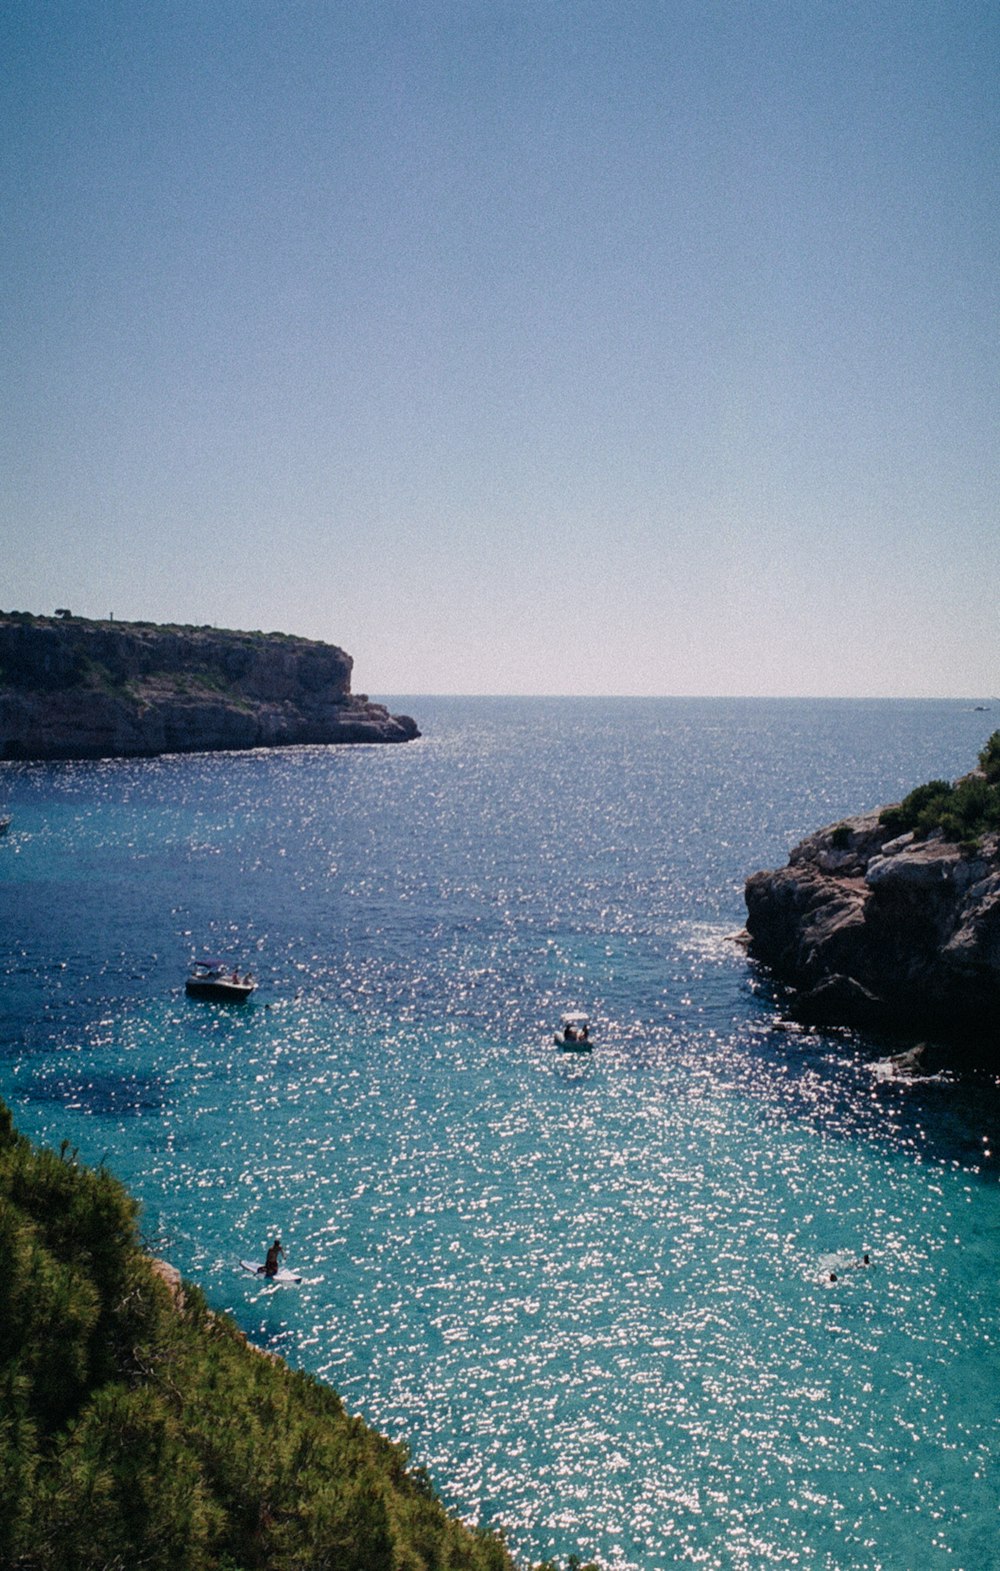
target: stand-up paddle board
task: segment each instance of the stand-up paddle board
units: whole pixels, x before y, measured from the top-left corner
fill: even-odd
[[[266,1276],[264,1263],[257,1263],[241,1260],[240,1265],[248,1272],[265,1280],[277,1283],[294,1284],[301,1283],[302,1279],[301,1275],[296,1274],[285,1268],[281,1268],[272,1276]]]

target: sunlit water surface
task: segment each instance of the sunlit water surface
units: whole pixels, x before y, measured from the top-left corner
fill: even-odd
[[[993,1156],[997,1087],[986,1077],[896,1078],[884,1065],[897,1043],[783,1030],[770,989],[731,938],[744,922],[743,880],[811,829],[971,766],[991,718],[960,704],[406,699],[427,735],[408,747],[320,749],[56,766],[5,766],[0,804],[15,820],[0,857],[4,947],[0,1087],[26,1134],[108,1164],[144,1203],[144,1236],[260,1342],[334,1383],[350,1408],[409,1445],[453,1510],[504,1529],[523,1558],[580,1551],[609,1566],[977,1571],[996,1565],[997,1189]],[[234,1009],[186,1000],[181,983],[189,956],[209,949],[252,964],[262,984],[252,1004]],[[266,1287],[238,1270],[279,1231],[303,1285]],[[565,1006],[589,1010],[597,1046],[586,1059],[559,1054],[551,1034]]]

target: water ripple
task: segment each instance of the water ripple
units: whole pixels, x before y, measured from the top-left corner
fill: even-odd
[[[888,1045],[782,1028],[771,993],[734,944],[745,872],[781,858],[795,834],[930,776],[958,772],[976,751],[958,709],[676,704],[443,706],[415,749],[325,749],[10,771],[20,842],[0,868],[12,941],[3,960],[3,1088],[28,1132],[111,1162],[144,1201],[144,1232],[257,1340],[334,1382],[352,1408],[409,1444],[451,1505],[469,1519],[502,1522],[525,1558],[580,1550],[621,1571],[786,1566],[812,1571],[979,1571],[994,1552],[996,1423],[983,1397],[996,1379],[996,1090],[960,1079],[879,1073]],[[247,1009],[219,1011],[184,999],[179,983],[189,951],[205,945],[251,958],[262,988]],[[293,1291],[254,1281],[236,1267],[278,1231],[305,1281]],[[597,1050],[579,1060],[554,1050],[552,1025],[571,1003],[592,1012]]]

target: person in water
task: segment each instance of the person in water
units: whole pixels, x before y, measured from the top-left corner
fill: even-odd
[[[268,1277],[276,1276],[279,1266],[279,1257],[284,1254],[280,1238],[276,1238],[268,1250],[263,1269],[263,1274]]]
[[[861,1260],[856,1260],[849,1263],[847,1269],[853,1269],[870,1266],[871,1262],[869,1254],[864,1253]],[[838,1279],[836,1272],[829,1272],[829,1282],[836,1282]]]

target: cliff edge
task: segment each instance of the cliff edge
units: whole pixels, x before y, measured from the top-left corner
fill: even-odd
[[[243,749],[309,743],[373,743],[406,741],[420,735],[414,721],[351,693],[352,658],[336,646],[282,634],[134,623],[99,622],[64,614],[52,618],[0,611],[0,759],[41,760],[144,756],[173,752]]]
[[[847,1025],[961,1039],[992,1054],[1000,1008],[1000,836],[995,825],[1000,805],[999,732],[981,754],[981,769],[953,785],[939,781],[918,788],[903,803],[820,829],[793,848],[786,868],[755,873],[746,883],[748,949],[795,991],[790,1011],[801,1020],[814,1025]]]

